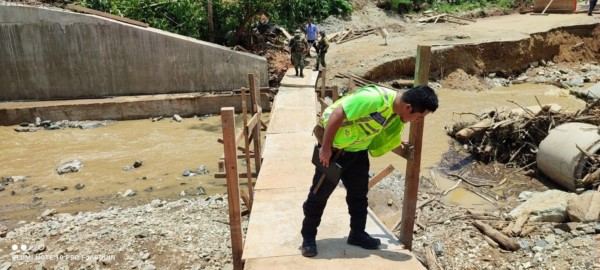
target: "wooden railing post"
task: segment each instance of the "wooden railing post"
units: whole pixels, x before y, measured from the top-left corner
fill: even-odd
[[[400,240],[408,250],[412,250],[413,231],[414,227],[420,174],[421,158],[424,124],[424,120],[410,123],[410,129],[409,140],[410,144],[414,146],[414,154],[412,159],[408,159],[406,170],[405,185],[400,234]],[[428,81],[431,55],[431,47],[427,46],[418,46],[417,50],[415,72],[415,77],[414,86],[427,85]]]
[[[244,151],[245,155],[246,166],[246,170],[248,189],[249,199],[247,205],[248,209],[251,211],[252,204],[253,200],[253,185],[252,174],[251,161],[249,149],[250,143],[250,131],[246,128],[248,124],[247,104],[246,99],[246,89],[242,87],[241,89],[242,107],[242,111],[244,139],[245,147],[246,151]]]
[[[252,110],[252,114],[256,114],[259,110],[258,110],[260,99],[260,90],[256,87],[257,83],[259,85],[261,84],[255,79],[255,75],[249,72],[248,77],[250,85],[250,94],[252,106],[251,105]],[[260,128],[256,128],[258,129],[253,129],[252,138],[253,136],[255,159],[255,169],[257,174],[259,173],[261,165],[262,160],[261,159],[262,156],[261,151],[261,132]],[[259,120],[261,120],[259,116]]]
[[[242,254],[243,250],[243,242],[242,233],[240,196],[237,165],[237,155],[236,132],[234,114],[234,108],[232,107],[221,108],[222,132],[223,132],[225,167],[227,182],[227,188],[231,238],[233,262],[234,270],[243,270]]]

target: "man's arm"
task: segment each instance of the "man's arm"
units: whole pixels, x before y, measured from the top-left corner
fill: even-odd
[[[343,110],[342,105],[333,110],[332,114],[330,116],[327,124],[324,131],[323,139],[321,148],[319,156],[320,160],[325,167],[329,167],[329,161],[331,157],[332,153],[332,146],[335,135],[341,126],[342,122],[346,119],[346,115]]]

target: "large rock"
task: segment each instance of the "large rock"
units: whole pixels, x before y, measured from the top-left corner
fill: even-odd
[[[600,221],[600,192],[586,192],[568,201],[567,210],[568,215],[571,221],[579,222],[594,221]]]
[[[564,222],[568,217],[566,209],[568,201],[577,196],[574,194],[565,192],[558,190],[549,190],[547,191],[533,194],[529,199],[511,211],[510,216],[515,219],[525,212],[530,212],[530,221],[533,222],[558,222],[556,223]]]

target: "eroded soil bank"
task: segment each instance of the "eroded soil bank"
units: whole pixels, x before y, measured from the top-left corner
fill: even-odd
[[[527,70],[532,62],[537,62],[541,60],[559,62],[591,62],[600,60],[600,24],[580,25],[556,28],[548,32],[533,34],[528,38],[515,41],[487,42],[476,44],[441,46],[433,46],[430,70],[430,80],[440,80],[457,69],[461,69],[470,75],[479,76],[484,76],[490,73],[495,73],[499,76],[507,78],[516,77]],[[415,57],[408,57],[389,61],[369,70],[364,77],[373,81],[387,81],[402,78],[412,78],[414,73]]]

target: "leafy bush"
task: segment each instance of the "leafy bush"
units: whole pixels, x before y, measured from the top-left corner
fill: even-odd
[[[292,29],[310,19],[316,22],[324,19],[330,15],[349,15],[352,11],[352,5],[346,0],[212,0],[214,30],[215,34],[215,42],[222,43],[227,39],[228,34],[240,43],[248,32],[252,24],[256,21],[258,15],[264,14],[270,18],[270,22]],[[152,27],[204,40],[209,40],[207,0],[76,0],[76,4],[117,15],[148,23]]]

